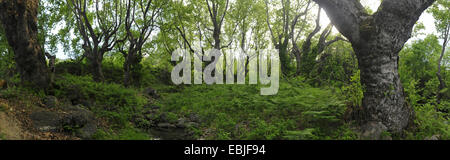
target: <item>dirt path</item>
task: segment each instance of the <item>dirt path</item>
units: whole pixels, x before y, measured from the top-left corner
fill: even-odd
[[[15,118],[15,117],[12,111],[15,110],[11,107],[10,107],[8,102],[4,100],[0,100],[0,140],[20,140],[31,139],[32,136],[28,132],[23,130],[22,127],[21,121]]]
[[[4,112],[0,112],[0,139],[5,140],[20,140],[29,139],[20,126],[20,122],[19,122],[14,118],[10,116],[6,113]]]
[[[32,107],[19,107],[21,106],[26,106],[22,104],[13,104],[4,99],[0,99],[0,140],[75,140],[77,139],[60,133],[40,132],[30,127],[31,121],[27,118],[29,113],[33,112]]]

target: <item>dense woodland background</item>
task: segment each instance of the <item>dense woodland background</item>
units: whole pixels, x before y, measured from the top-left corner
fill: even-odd
[[[103,0],[20,0],[14,1],[0,0],[0,80],[0,139],[233,139],[286,139],[290,140],[307,139],[341,139],[345,140],[362,139],[450,139],[449,115],[450,105],[450,55],[448,50],[450,6],[449,0],[398,0],[384,0],[377,12],[364,7],[356,0],[331,1],[327,0]],[[215,48],[228,55],[238,48],[258,51],[269,48],[278,50],[281,62],[280,89],[276,96],[263,96],[259,95],[262,85],[173,85],[169,74],[177,63],[171,61],[172,52],[179,48],[187,49],[191,55]],[[422,12],[432,13],[436,24],[415,23]],[[332,23],[326,26],[320,26],[320,10],[326,10]],[[424,34],[423,29],[432,25],[436,26],[437,34]],[[70,59],[57,59],[55,54],[66,54]],[[405,43],[412,36],[415,40]]]

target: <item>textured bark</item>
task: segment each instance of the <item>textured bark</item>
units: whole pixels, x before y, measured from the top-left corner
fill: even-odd
[[[384,0],[381,4],[377,12],[372,15],[367,14],[363,6],[356,0],[313,0],[317,3],[326,11],[332,22],[336,27],[351,43],[357,55],[361,72],[361,82],[365,87],[363,102],[363,111],[365,115],[362,120],[367,124],[375,122],[385,127],[389,132],[398,133],[405,129],[410,122],[412,114],[412,109],[407,105],[398,72],[398,54],[406,41],[410,38],[413,26],[424,10],[430,6],[435,0]]]
[[[13,48],[15,55],[16,66],[21,76],[22,83],[29,84],[37,88],[46,88],[49,86],[48,69],[46,65],[45,56],[37,39],[37,12],[39,0],[0,0],[0,17],[9,45]]]

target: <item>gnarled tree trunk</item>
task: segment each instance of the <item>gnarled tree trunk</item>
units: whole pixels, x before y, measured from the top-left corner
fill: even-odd
[[[15,55],[15,59],[19,73],[20,73],[22,82],[26,84],[30,84],[35,87],[40,88],[47,88],[49,85],[48,69],[46,65],[45,56],[37,39],[37,12],[39,0],[0,0],[0,17],[9,45],[13,48]]]
[[[374,129],[372,124],[377,124],[376,128],[382,128],[393,133],[399,133],[406,128],[410,121],[412,114],[412,109],[407,105],[398,72],[398,54],[410,36],[414,25],[424,10],[430,6],[435,0],[384,0],[376,13],[369,15],[361,4],[356,0],[313,0],[317,3],[326,11],[332,22],[341,33],[349,39],[357,55],[361,72],[361,82],[365,87],[363,102],[363,107],[365,115],[362,120],[370,126],[368,130]]]

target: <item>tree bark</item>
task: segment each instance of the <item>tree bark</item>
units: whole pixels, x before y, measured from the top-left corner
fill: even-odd
[[[405,100],[404,92],[401,84],[398,72],[398,54],[411,35],[412,29],[415,23],[419,18],[423,11],[431,5],[435,0],[384,0],[375,14],[369,15],[358,0],[313,0],[317,3],[326,11],[332,22],[336,27],[352,44],[353,48],[356,52],[361,72],[361,82],[365,87],[363,102],[363,112],[365,116],[361,119],[364,124],[372,124],[374,122],[380,125],[388,131],[394,133],[399,133],[409,125],[412,114],[412,110],[408,105]]]
[[[34,87],[39,88],[47,88],[49,85],[48,69],[46,65],[45,56],[37,39],[37,12],[39,0],[0,0],[0,17],[9,45],[13,48],[15,55],[16,66],[20,74],[22,82],[25,84],[30,84]]]
[[[88,64],[90,65],[91,73],[95,82],[103,82],[104,80],[104,76],[102,70],[102,65],[103,55],[98,55],[101,53],[96,53],[94,49],[94,52],[92,53],[87,54],[87,56]]]

